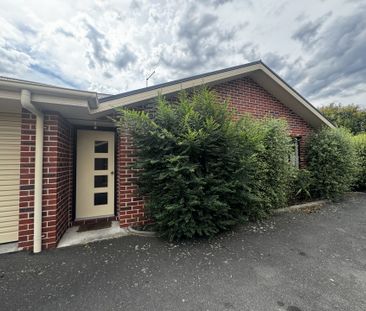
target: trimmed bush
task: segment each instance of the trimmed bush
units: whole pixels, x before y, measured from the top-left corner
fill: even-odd
[[[356,167],[356,156],[350,133],[346,130],[341,128],[334,129],[324,128],[317,133],[313,133],[309,139],[307,146],[307,157],[308,169],[311,173],[313,179],[312,192],[315,197],[333,199],[337,199],[345,192],[350,190],[355,179]]]
[[[354,146],[355,148],[358,162],[356,176],[355,188],[359,190],[366,190],[366,133],[362,133],[353,137]]]
[[[262,122],[265,131],[264,144],[264,152],[260,156],[260,160],[264,163],[265,171],[265,179],[263,193],[267,199],[267,209],[271,209],[284,207],[287,204],[289,184],[291,177],[291,172],[293,168],[289,162],[289,155],[291,151],[291,146],[292,142],[288,131],[287,124],[285,121],[277,119],[267,119]]]
[[[287,124],[284,120],[272,119],[256,120],[249,116],[245,116],[237,122],[237,133],[239,133],[238,142],[242,146],[237,150],[243,155],[241,166],[247,173],[250,178],[247,178],[245,187],[248,189],[248,196],[250,199],[245,204],[245,215],[249,220],[254,221],[267,217],[273,209],[284,207],[288,199],[288,189],[292,171],[292,167],[288,160],[289,155],[291,151],[291,139],[288,134]],[[245,146],[250,142],[252,149]]]
[[[189,95],[181,93],[176,102],[169,103],[162,97],[158,98],[157,108],[153,120],[147,113],[129,110],[121,110],[122,116],[117,122],[120,128],[127,126],[132,134],[136,148],[137,161],[135,167],[139,169],[138,185],[142,194],[148,197],[146,207],[155,223],[156,230],[171,240],[199,236],[211,236],[228,229],[240,222],[257,219],[267,216],[271,209],[285,205],[289,176],[289,164],[287,160],[290,148],[286,125],[283,121],[275,120],[256,121],[248,117],[235,121],[225,102],[220,102],[214,92],[204,89]]]

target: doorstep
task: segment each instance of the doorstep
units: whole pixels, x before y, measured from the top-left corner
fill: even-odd
[[[13,242],[15,243],[11,243],[1,244],[0,247],[0,254],[10,253],[14,252],[19,251],[18,246],[18,242]]]
[[[112,221],[111,227],[102,229],[86,231],[78,232],[79,226],[74,226],[68,229],[63,236],[58,244],[57,248],[60,248],[75,245],[86,244],[92,242],[109,239],[125,236],[129,235],[129,233],[126,229],[120,228],[119,221]]]

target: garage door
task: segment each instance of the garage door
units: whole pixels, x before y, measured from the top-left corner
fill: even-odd
[[[20,158],[20,142],[21,118],[20,114],[0,112],[0,243],[4,243],[18,241],[19,198]]]

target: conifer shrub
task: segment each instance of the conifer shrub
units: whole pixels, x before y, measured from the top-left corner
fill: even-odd
[[[309,139],[307,145],[307,169],[311,172],[313,183],[311,190],[313,196],[316,197],[331,199],[338,199],[341,195],[350,190],[355,180],[357,164],[356,155],[350,132],[342,128],[330,129],[332,128],[324,128],[319,131],[312,134]]]
[[[267,216],[271,209],[283,206],[286,202],[289,177],[289,168],[288,157],[290,140],[287,133],[286,122],[277,120],[256,121],[248,116],[236,121],[225,101],[220,101],[213,91],[204,88],[189,95],[181,93],[175,101],[169,102],[162,97],[158,98],[154,118],[145,112],[130,110],[120,110],[120,118],[116,121],[119,128],[127,128],[133,137],[137,160],[134,165],[138,170],[138,184],[141,194],[147,197],[146,206],[155,224],[155,229],[171,240],[200,236],[209,237],[247,220],[255,220]]]
[[[362,133],[357,135],[353,137],[353,141],[356,153],[357,159],[357,169],[356,174],[355,189],[360,190],[366,190],[366,133]]]
[[[289,161],[289,155],[291,151],[291,138],[289,134],[286,122],[279,119],[266,119],[261,122],[261,124],[264,130],[264,151],[260,155],[260,160],[263,164],[265,169],[263,176],[264,176],[264,182],[263,193],[266,198],[267,210],[284,207],[288,202],[289,184],[292,175],[291,175],[293,168]]]

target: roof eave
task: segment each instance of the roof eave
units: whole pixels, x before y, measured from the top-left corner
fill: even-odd
[[[25,82],[21,81],[5,80],[0,80],[0,88],[6,90],[10,90],[14,91],[19,92],[23,89],[29,90],[33,94],[57,97],[60,98],[82,99],[87,101],[90,110],[98,109],[98,101],[96,92],[84,91],[59,87],[53,86],[43,85],[39,85]]]
[[[326,126],[333,128],[336,127],[326,118],[311,104],[266,65],[261,60],[244,66],[238,66],[218,71],[185,79],[179,80],[175,83],[162,84],[153,88],[143,89],[136,92],[128,92],[126,96],[114,96],[104,99],[97,109],[91,110],[91,114],[100,115],[108,114],[116,108],[125,106],[134,105],[142,102],[151,100],[160,94],[163,95],[173,94],[182,90],[196,87],[204,84],[208,85],[213,84],[220,83],[226,80],[236,79],[245,75],[258,76],[258,74],[265,75],[271,82],[272,88],[268,85],[264,88],[277,98],[274,89],[280,89],[287,94],[287,105],[297,113],[301,110],[305,117],[306,121],[315,128]],[[264,82],[256,81],[260,84],[265,84]],[[300,105],[296,108],[295,104]]]
[[[162,85],[155,88],[148,88],[146,91],[142,90],[137,93],[134,93],[128,96],[118,97],[116,98],[112,96],[110,100],[103,99],[103,103],[100,104],[98,108],[92,111],[93,114],[102,114],[115,109],[115,108],[132,104],[138,103],[155,98],[160,94],[165,95],[176,93],[182,90],[201,86],[202,85],[209,85],[217,82],[218,81],[223,81],[232,79],[233,77],[238,78],[246,75],[261,68],[261,62],[255,62],[245,66],[241,66],[233,67],[229,70],[222,70],[209,74],[201,75],[193,77],[190,79],[185,79],[179,80],[175,83],[162,84]]]

